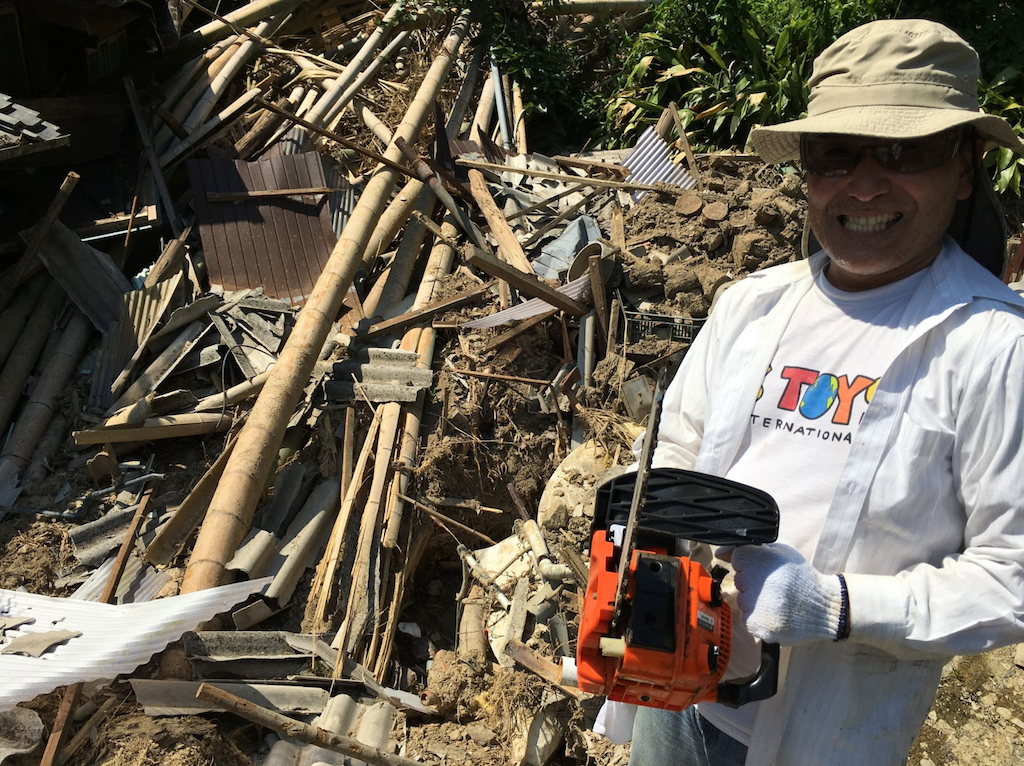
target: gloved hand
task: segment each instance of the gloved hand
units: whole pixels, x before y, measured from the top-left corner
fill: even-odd
[[[839,626],[843,599],[839,576],[823,575],[812,567],[797,550],[787,545],[777,544],[739,546],[731,553],[731,562],[735,572],[735,584],[738,592],[737,604],[744,617],[748,631],[757,639],[785,646],[793,646],[823,639],[836,640]]]

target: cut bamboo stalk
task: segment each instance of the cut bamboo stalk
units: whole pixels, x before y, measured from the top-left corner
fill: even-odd
[[[520,86],[518,80],[513,80],[512,84],[514,132],[518,154],[522,155],[526,155],[528,151],[524,103]]]
[[[507,263],[527,274],[536,276],[535,272],[521,245],[492,197],[482,173],[475,169],[469,169],[470,187],[473,197],[489,225],[491,234],[498,242],[498,256]]]
[[[379,72],[388,61],[402,46],[409,39],[410,33],[407,29],[399,33],[356,79],[347,86],[342,94],[330,105],[325,113],[316,119],[310,119],[311,122],[329,124],[335,121],[342,113],[343,109],[351,103],[355,96],[365,88],[368,83],[379,81]]]
[[[28,401],[22,410],[13,432],[0,457],[0,502],[7,504],[14,499],[6,493],[13,490],[18,472],[27,466],[46,430],[53,415],[53,403],[57,396],[65,391],[77,368],[78,362],[84,352],[92,330],[92,325],[81,311],[75,309],[53,354],[47,361]]]
[[[34,368],[47,341],[50,337],[55,319],[64,301],[65,293],[60,287],[51,281],[47,284],[41,302],[25,324],[23,332],[8,357],[0,375],[0,434],[5,434],[26,383]]]
[[[234,34],[234,27],[240,26],[249,27],[254,23],[278,13],[282,18],[299,6],[305,0],[256,0],[224,16],[224,21],[214,20],[181,37],[178,48],[183,51],[193,51],[208,47],[212,43]]]
[[[301,396],[350,285],[372,231],[397,178],[392,168],[379,168],[372,175],[309,298],[302,308],[272,374],[250,412],[214,497],[197,540],[182,583],[182,592],[192,592],[220,584],[225,573],[225,567],[251,524],[253,512],[290,418]],[[453,55],[468,32],[470,17],[468,10],[458,17],[440,52],[435,58],[401,124],[396,130],[396,136],[412,139],[417,135],[436,95],[449,70]],[[394,145],[387,154],[396,161],[402,154]]]
[[[206,70],[202,75],[186,92],[181,98],[174,103],[164,103],[170,110],[170,115],[181,125],[216,77],[232,59],[237,52],[242,42],[237,34],[231,44],[223,48],[219,54],[207,64]],[[174,132],[169,125],[161,124],[153,138],[154,147],[162,156],[175,139]],[[161,160],[162,166],[167,164]]]
[[[594,187],[603,187],[627,190],[653,191],[664,193],[673,191],[670,187],[628,183],[593,177],[584,177],[562,173],[526,168],[518,168],[500,164],[473,160],[463,157],[455,159],[457,165],[500,173],[507,172],[539,178],[558,180],[568,184],[578,184],[582,182]],[[678,194],[686,193],[685,189],[678,187]]]
[[[244,381],[218,394],[213,394],[199,401],[193,409],[197,412],[206,412],[224,409],[260,392],[263,386],[270,375],[271,368],[249,380]]]
[[[170,168],[210,140],[214,139],[221,131],[226,129],[248,109],[249,105],[256,101],[262,93],[262,87],[256,87],[244,93],[200,128],[191,134],[188,139],[179,143],[176,149],[166,152],[160,156],[160,165],[165,168]]]
[[[419,196],[423,189],[424,184],[416,178],[411,178],[394,198],[385,210],[374,230],[367,245],[363,258],[363,265],[369,267],[375,259],[384,253],[394,240],[399,230],[404,226],[417,204]]]
[[[327,630],[327,609],[333,597],[337,582],[337,568],[342,557],[343,547],[356,503],[361,491],[364,476],[376,441],[380,420],[375,413],[365,438],[361,452],[355,466],[325,552],[317,569],[307,602],[307,612],[312,605],[313,612],[312,623],[314,632],[322,632]]]
[[[333,116],[334,106],[362,72],[371,64],[371,58],[386,38],[395,28],[397,19],[402,12],[404,3],[400,0],[391,6],[377,27],[364,43],[359,52],[347,64],[343,73],[327,88],[314,105],[307,116],[307,120],[314,125],[323,126],[328,124]]]
[[[475,114],[473,122],[470,128],[469,140],[474,141],[483,146],[481,135],[488,135],[490,131],[491,119],[494,109],[495,102],[494,93],[494,82],[492,77],[488,76],[484,83]]]
[[[189,223],[177,238],[168,243],[146,277],[143,287],[150,288],[170,277],[176,272],[180,271],[186,252],[185,245],[193,229],[194,223]]]
[[[19,339],[23,330],[37,307],[44,290],[50,281],[49,276],[42,274],[36,274],[22,288],[16,291],[14,299],[9,307],[0,316],[0,369],[5,364],[13,348]]]
[[[363,123],[383,145],[388,146],[393,139],[393,131],[370,109],[368,104],[362,99],[356,97],[354,106],[357,114]]]
[[[181,124],[190,135],[202,127],[213,113],[215,105],[225,93],[232,80],[247,66],[260,50],[260,45],[246,38],[228,62],[215,76],[207,89]],[[263,38],[275,33],[284,19],[276,15],[273,19],[263,22],[255,28],[255,33]],[[168,147],[168,151],[173,151],[184,142],[175,138]]]
[[[231,418],[215,413],[193,413],[187,414],[147,418],[142,425],[136,427],[98,428],[72,432],[74,443],[78,446],[110,443],[141,442],[180,437],[202,435],[228,430],[233,422]]]

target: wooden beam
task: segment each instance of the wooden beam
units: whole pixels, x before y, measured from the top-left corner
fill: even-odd
[[[577,318],[587,314],[590,308],[542,282],[535,276],[524,273],[508,264],[500,262],[477,248],[472,254],[465,256],[468,263],[495,278],[504,280],[532,297],[536,297]]]
[[[503,345],[534,327],[542,323],[553,316],[557,310],[552,310],[525,320],[515,327],[497,336],[486,343],[481,349],[481,353],[485,353],[493,350]]]
[[[557,155],[552,158],[561,165],[583,169],[589,173],[594,170],[607,172],[615,176],[620,180],[624,180],[631,172],[628,168],[616,163],[610,163],[584,158],[577,158],[561,155]]]

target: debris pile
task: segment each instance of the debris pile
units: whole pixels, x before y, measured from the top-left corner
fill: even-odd
[[[27,682],[0,693],[0,709],[36,712],[17,731],[35,731],[33,742],[8,744],[48,763],[140,763],[178,747],[219,763],[361,760],[389,764],[471,758],[484,763],[625,762],[626,753],[589,731],[599,702],[559,682],[558,658],[574,654],[594,485],[627,462],[660,369],[674,370],[723,289],[744,275],[799,254],[803,203],[798,177],[737,155],[694,157],[670,112],[633,150],[574,155],[529,151],[520,87],[489,62],[468,15],[394,5],[383,12],[352,3],[275,0],[244,5],[222,17],[186,0],[179,16],[140,19],[137,8],[108,9],[115,43],[145,21],[161,40],[175,30],[150,82],[108,71],[92,120],[43,115],[35,134],[16,139],[34,151],[0,153],[0,161],[34,191],[5,209],[22,236],[0,244],[8,263],[0,289],[0,421],[5,437],[0,460],[0,651],[6,672]],[[102,675],[101,654],[116,650],[115,633],[138,651]],[[107,151],[102,135],[123,123],[137,152]],[[0,112],[26,122],[33,110],[0,99]]]

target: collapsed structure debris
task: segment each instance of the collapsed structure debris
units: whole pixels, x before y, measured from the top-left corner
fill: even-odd
[[[574,651],[594,485],[626,463],[660,368],[674,369],[722,290],[751,271],[791,258],[800,248],[804,204],[799,178],[736,155],[693,156],[674,107],[629,151],[547,155],[529,149],[522,95],[475,37],[473,16],[397,2],[385,10],[338,0],[253,2],[223,16],[186,1],[110,7],[110,45],[125,57],[79,76],[119,85],[95,116],[100,132],[120,115],[137,151],[127,155],[76,145],[81,113],[64,129],[39,121],[17,139],[34,151],[0,152],[43,196],[17,205],[21,237],[0,243],[8,264],[0,290],[0,426],[0,541],[39,553],[45,572],[0,561],[0,602],[30,606],[70,631],[37,644],[41,624],[3,610],[0,652],[12,678],[1,700],[42,717],[19,726],[35,740],[5,745],[49,764],[100,762],[114,749],[132,747],[117,724],[175,717],[152,730],[194,740],[205,758],[232,764],[260,751],[268,763],[342,762],[343,754],[375,764],[460,758],[539,765],[558,758],[624,763],[625,754],[590,733],[596,702],[559,681],[557,661]],[[118,609],[120,637],[140,650],[99,682],[80,651],[109,612],[85,598]],[[150,77],[122,77],[130,52],[128,29],[168,42]],[[132,608],[165,618],[170,596],[218,606],[176,618],[175,629],[149,641]],[[560,3],[559,13],[644,12],[648,2]],[[0,127],[31,122],[39,115],[0,96]],[[196,716],[229,709],[263,728],[221,718],[224,735]],[[138,180],[123,195],[109,177]],[[53,165],[27,164],[53,153]]]

